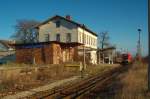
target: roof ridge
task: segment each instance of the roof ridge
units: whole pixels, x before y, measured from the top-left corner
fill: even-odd
[[[73,20],[69,20],[64,17],[59,15],[56,15],[52,17],[47,19],[47,20],[35,26],[35,28],[37,28],[42,25],[45,24],[51,20],[52,20],[58,17],[70,22],[77,25],[78,26],[85,29],[86,30],[96,36],[98,36],[96,33],[91,30],[90,30],[85,24],[83,28],[83,24],[81,24]]]

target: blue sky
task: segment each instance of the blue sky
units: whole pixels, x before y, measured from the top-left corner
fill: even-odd
[[[87,26],[97,33],[105,31],[108,31],[110,36],[110,42],[113,44],[117,45],[118,48],[125,48],[129,51],[134,54],[136,53],[136,47],[138,38],[138,34],[137,29],[140,27],[142,30],[142,51],[143,55],[147,55],[148,51],[148,41],[147,20],[147,16],[148,18],[147,9],[147,0],[0,0],[0,39],[9,39],[9,38],[14,32],[14,25],[16,24],[16,20],[21,19],[34,19],[39,21],[43,21],[50,17],[51,17],[57,14],[60,15],[64,16],[68,14],[71,15],[73,20],[86,24]]]

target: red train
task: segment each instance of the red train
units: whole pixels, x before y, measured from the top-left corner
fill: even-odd
[[[133,59],[132,61],[132,55],[129,53],[123,53],[119,55],[116,57],[116,63],[124,64],[128,64],[132,63]]]
[[[125,53],[123,54],[122,55],[122,62],[120,63],[125,64],[131,64],[132,62],[132,55],[129,53]]]

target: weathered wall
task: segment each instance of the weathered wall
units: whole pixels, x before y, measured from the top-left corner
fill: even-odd
[[[16,48],[16,62],[19,63],[32,63],[34,60],[35,64],[45,64],[43,63],[49,64],[53,64],[54,62],[53,57],[54,59],[53,55],[54,57],[54,51],[53,47],[56,45],[53,44],[49,45],[51,44],[48,44],[44,45],[44,47],[38,48]]]
[[[53,51],[52,46],[48,45],[45,45],[44,48],[40,48],[43,50],[41,50],[42,58],[43,62],[47,64],[52,64],[53,60]]]
[[[59,44],[52,44],[53,57],[52,55],[53,59],[52,57],[53,64],[57,64],[61,63],[61,48]]]
[[[48,22],[47,23],[40,26],[39,29],[39,42],[44,42],[46,41],[46,37],[45,37],[48,33],[49,35],[49,41],[56,41],[56,35],[59,34],[60,34],[60,42],[66,42],[67,34],[67,33],[71,33],[71,42],[75,42],[83,44],[83,40],[84,38],[84,42],[85,46],[96,50],[97,48],[97,36],[96,36],[92,34],[86,30],[83,30],[81,27],[79,27],[76,25],[63,19],[58,18],[53,20],[52,20]],[[96,51],[91,51],[90,54],[91,57],[90,58],[91,63],[96,64],[97,62],[97,58]],[[60,27],[57,28],[56,26],[56,22],[59,21],[60,21]],[[84,35],[83,36],[83,31],[84,31]],[[63,54],[65,53],[64,51]],[[57,61],[56,63],[58,63]]]
[[[45,42],[45,34],[49,34],[51,36],[49,37],[50,41],[56,41],[56,34],[58,34],[59,32],[60,36],[60,41],[62,42],[66,42],[67,33],[71,33],[71,42],[78,42],[77,37],[77,26],[65,20],[59,19],[55,19],[57,20],[53,20],[49,22],[48,23],[43,25],[39,27],[39,41],[41,42]],[[59,20],[61,25],[60,26],[58,29],[56,26],[56,21],[57,21]]]
[[[89,61],[94,64],[97,64],[97,56],[96,52],[97,46],[97,36],[94,35],[89,32],[82,29],[83,28],[78,27],[78,40],[80,43],[84,43],[85,44],[85,47],[93,49],[96,49],[94,50],[88,51],[88,52],[90,55],[90,60]],[[83,41],[84,39],[84,42]]]
[[[19,63],[32,63],[32,51],[33,53],[32,49],[19,49],[21,48],[18,49],[17,47],[16,52],[16,62]]]
[[[35,48],[33,49],[33,55],[35,59],[35,62],[36,64],[43,64],[45,62],[45,59],[44,59],[44,53],[41,52],[43,51],[43,48]],[[32,49],[28,49],[29,51],[32,51]],[[31,56],[30,58],[31,58],[32,61],[32,55]],[[32,54],[32,53],[31,53]]]
[[[16,48],[16,62],[19,63],[30,63],[35,62],[35,64],[59,64],[64,62],[73,61],[74,61],[74,49],[73,47],[69,47],[65,46],[65,47],[60,45],[60,44],[55,43],[51,43],[49,44],[45,44],[43,47],[39,48]]]
[[[89,47],[92,48],[97,49],[97,36],[96,36],[85,30],[84,30],[80,27],[78,27],[78,39],[79,43],[84,43],[85,44],[85,47]],[[84,42],[83,41],[84,39]]]

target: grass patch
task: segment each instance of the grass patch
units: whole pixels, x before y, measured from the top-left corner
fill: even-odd
[[[145,93],[147,90],[147,66],[149,66],[145,63],[137,62],[136,61],[133,65],[125,75],[124,78],[121,79],[121,83],[123,84],[123,87],[115,97],[115,99],[150,99],[150,97],[146,96]]]
[[[119,65],[113,64],[115,65],[105,64],[101,64],[99,65],[87,66],[86,73],[90,75],[94,75],[98,73],[102,73],[103,71],[108,70],[117,66]]]

